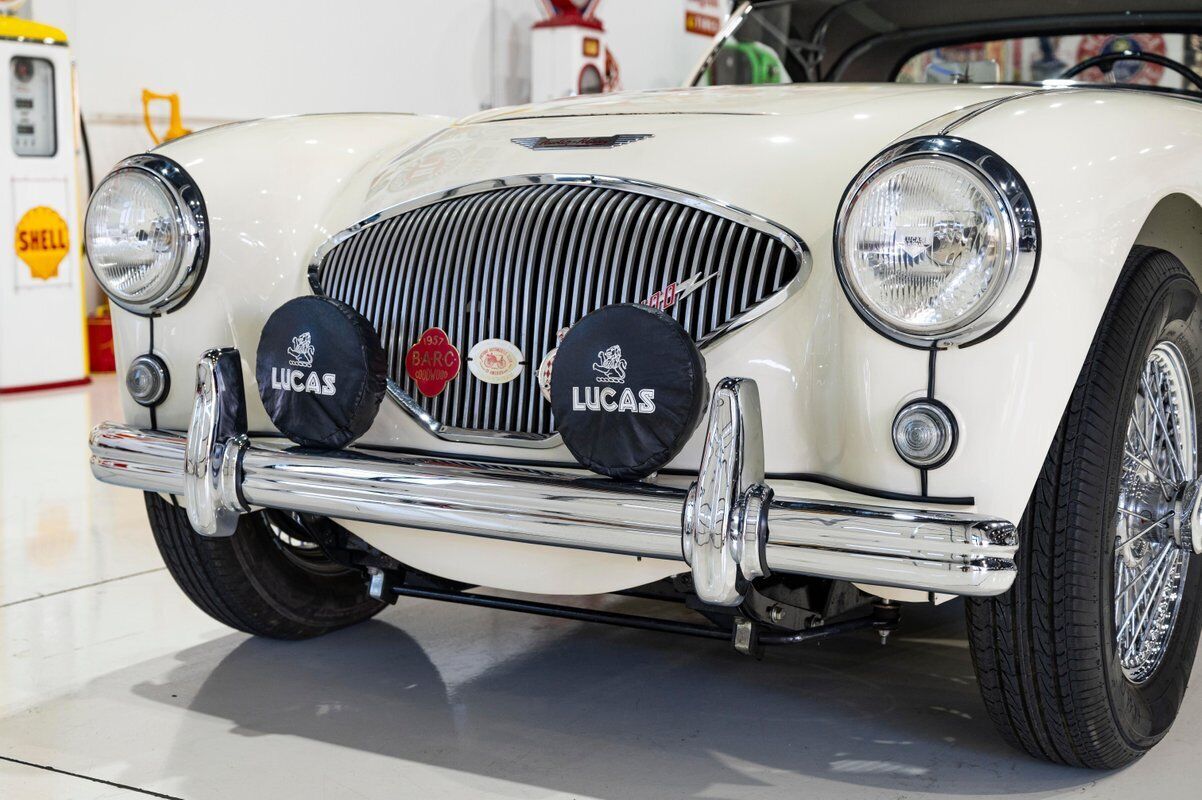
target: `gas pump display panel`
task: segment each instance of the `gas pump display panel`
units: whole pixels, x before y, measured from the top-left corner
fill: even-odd
[[[57,149],[54,86],[54,66],[48,59],[25,57],[13,57],[10,62],[10,97],[12,116],[13,148],[16,155],[26,157],[49,157],[55,155]]]

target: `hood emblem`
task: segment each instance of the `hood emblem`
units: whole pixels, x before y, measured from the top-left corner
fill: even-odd
[[[708,282],[719,275],[718,270],[707,275],[695,275],[678,282],[672,282],[643,301],[643,305],[665,311],[695,292]]]
[[[510,139],[514,143],[533,150],[595,149],[614,148],[653,137],[653,134],[617,134],[611,136],[589,137],[522,137]]]

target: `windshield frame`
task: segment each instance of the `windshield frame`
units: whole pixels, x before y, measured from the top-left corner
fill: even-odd
[[[952,23],[922,28],[892,30],[866,37],[836,52],[825,53],[835,60],[828,66],[822,58],[828,32],[847,8],[857,4],[857,0],[833,3],[814,21],[811,42],[801,43],[818,54],[812,65],[801,63],[806,75],[793,77],[792,83],[823,82],[893,82],[910,58],[933,48],[1015,38],[1073,35],[1087,33],[1127,33],[1150,32],[1166,34],[1202,35],[1202,5],[1189,12],[1167,11],[1141,11],[1134,17],[1103,11],[1070,15],[1053,13],[1036,17],[1004,17],[985,24]],[[699,87],[722,47],[738,30],[754,11],[799,2],[803,0],[744,0],[714,37],[709,48],[683,82],[684,87]],[[897,59],[874,76],[845,78],[845,73],[862,65],[866,57],[886,45],[893,45],[893,51],[885,61]],[[1169,87],[1140,86],[1144,88],[1178,94],[1190,92]],[[1029,85],[1024,82],[1005,82],[998,85]],[[1082,82],[1082,85],[1102,87],[1111,85]],[[913,40],[909,47],[897,48],[909,40]],[[1117,84],[1132,87],[1136,84]]]

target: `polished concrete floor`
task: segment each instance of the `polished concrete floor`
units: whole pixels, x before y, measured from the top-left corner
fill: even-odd
[[[1006,748],[983,715],[963,635],[960,604],[913,611],[887,648],[868,633],[770,654],[758,664],[718,644],[406,599],[363,626],[299,645],[262,641],[225,629],[188,604],[160,565],[137,493],[96,485],[87,470],[86,433],[93,421],[116,415],[112,378],[82,389],[0,399],[0,799],[17,800],[161,797],[182,798],[631,798],[1097,797],[1111,798],[1195,796],[1202,779],[1202,686],[1196,686],[1174,731],[1152,755],[1122,773],[1102,774],[1041,764]]]

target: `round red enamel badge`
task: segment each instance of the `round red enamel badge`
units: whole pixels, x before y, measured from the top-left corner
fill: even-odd
[[[441,393],[449,382],[458,376],[461,363],[459,352],[449,341],[446,333],[438,328],[430,328],[421,334],[417,343],[408,350],[406,357],[406,371],[414,381],[418,389],[424,396],[433,397]]]

